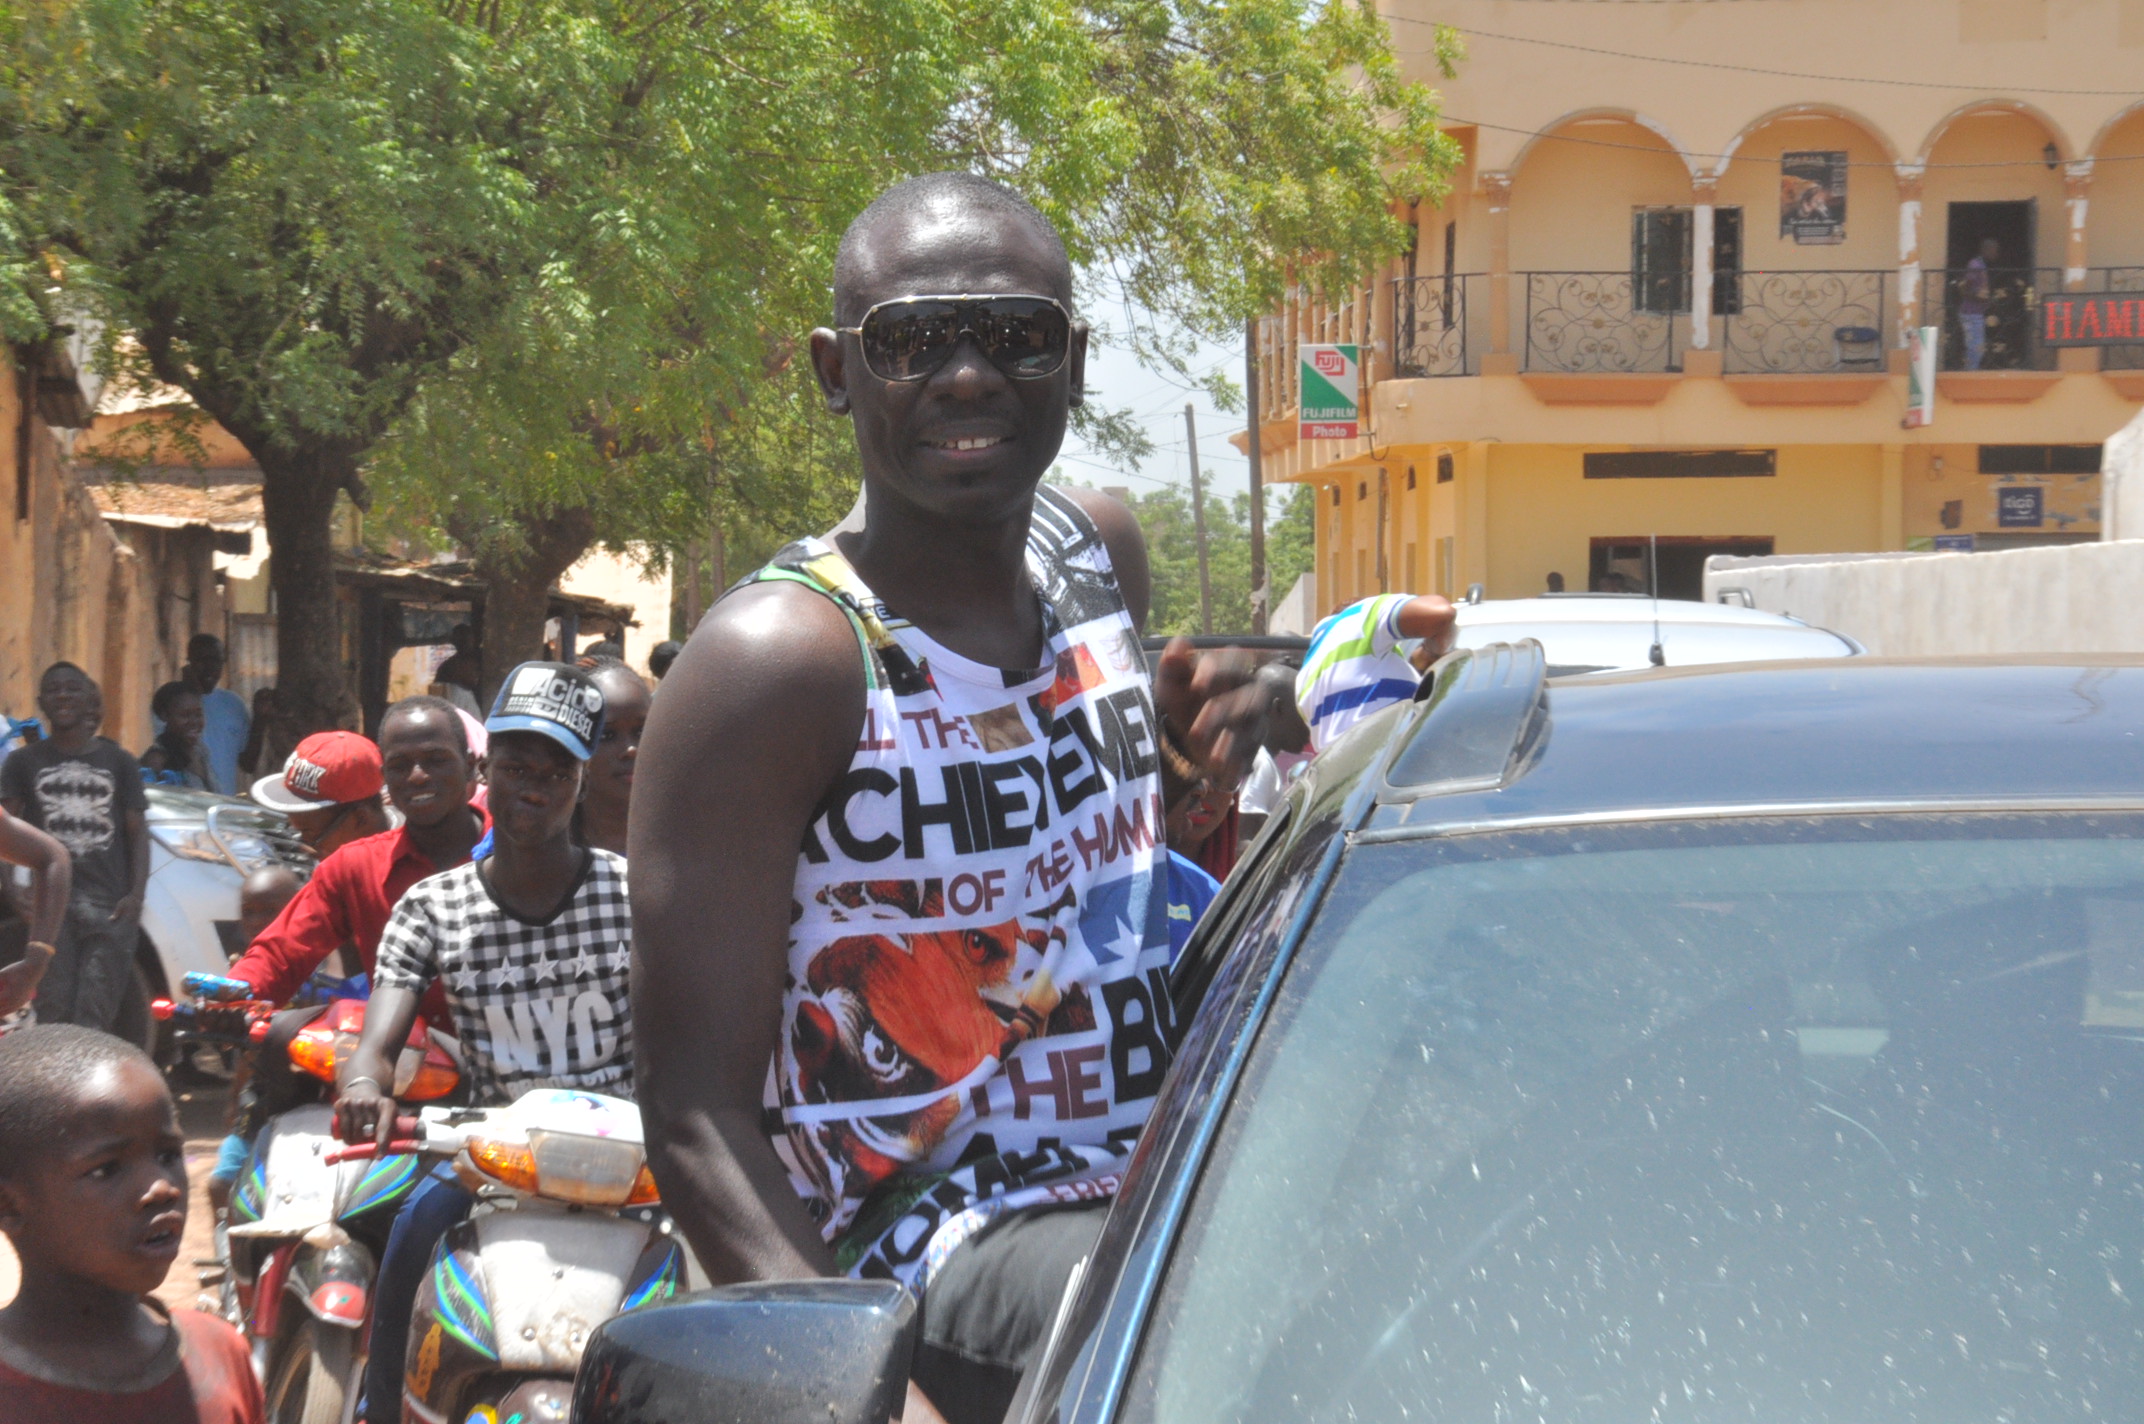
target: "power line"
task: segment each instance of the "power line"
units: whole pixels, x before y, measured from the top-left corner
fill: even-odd
[[[1617,59],[1727,71],[1737,73],[1831,83],[1851,83],[1939,90],[1972,90],[1991,86],[1868,76],[1845,76],[1781,70],[1715,61],[1679,58],[1622,51],[1533,37],[1512,35],[1447,24],[1441,26],[1472,37],[1539,46]],[[2006,92],[2030,94],[2103,97],[2135,97],[2138,91],[2044,87],[2004,84],[2001,88]],[[1400,15],[1387,15],[1386,20],[1435,26],[1443,23]]]
[[[1440,120],[1451,126],[1480,128],[1567,143],[1722,162],[1735,161],[1738,155],[1689,152],[1678,149],[1577,137],[1561,133],[1493,123],[1446,114]],[[1885,161],[1847,160],[1846,167],[1880,169],[1895,172],[1902,166],[1926,170],[1953,170],[2048,166],[2047,161],[2043,158],[1981,162],[1897,164]],[[2090,160],[2094,165],[2130,161],[2144,161],[2144,154],[2096,156]],[[1745,155],[1741,161],[1759,161]],[[1625,3],[1640,3],[1644,0],[1624,0]]]

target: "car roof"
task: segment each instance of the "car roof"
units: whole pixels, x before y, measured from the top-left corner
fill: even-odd
[[[1753,627],[1810,627],[1803,621],[1786,615],[1734,605],[1667,598],[1656,600],[1645,594],[1570,593],[1541,595],[1522,599],[1494,600],[1456,604],[1460,625],[1551,622],[1651,623],[1657,609],[1660,620],[1688,624],[1718,624]]]
[[[1366,720],[1362,728],[1389,745],[1366,774],[1380,783],[1364,829],[1397,834],[1560,821],[1650,819],[1709,813],[1940,806],[2144,806],[2144,656],[2100,655],[1924,660],[1860,658],[1653,670],[1538,681],[1542,658],[1534,651],[1538,727],[1507,729],[1512,761],[1495,784],[1394,785],[1410,745],[1436,746],[1441,715],[1449,743],[1454,716],[1433,697]],[[1439,682],[1459,668],[1455,657],[1439,665]],[[1461,688],[1449,699],[1457,708],[1472,694]]]
[[[1652,598],[1641,595],[1550,595],[1534,598],[1459,605],[1457,646],[1474,647],[1532,637],[1543,643],[1551,670],[1567,674],[1650,667],[1656,643],[1667,667],[1765,660],[1827,658],[1858,655],[1862,647],[1849,638],[1783,615],[1736,606]]]

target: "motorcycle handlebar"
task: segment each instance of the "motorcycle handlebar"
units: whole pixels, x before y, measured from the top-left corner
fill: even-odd
[[[260,1000],[246,1000],[192,1003],[176,1002],[166,998],[156,998],[150,1004],[151,1018],[207,1035],[257,1040],[265,1035],[267,1022],[276,1009],[272,1003]]]
[[[412,1115],[399,1115],[395,1118],[392,1132],[396,1142],[406,1139],[416,1142],[418,1147],[422,1146],[425,1130],[420,1119]],[[369,1134],[364,1140],[350,1145],[357,1146],[372,1146],[372,1139]],[[417,1150],[415,1147],[406,1150]]]
[[[399,1138],[390,1142],[383,1151],[375,1142],[368,1142],[329,1151],[321,1158],[326,1165],[335,1165],[346,1160],[357,1160],[373,1158],[382,1155],[406,1155],[421,1152],[426,1144],[421,1140]],[[401,1124],[410,1119],[398,1119],[397,1132],[401,1131]]]

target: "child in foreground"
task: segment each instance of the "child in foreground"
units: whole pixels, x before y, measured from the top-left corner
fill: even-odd
[[[0,1224],[21,1260],[18,1296],[0,1314],[0,1418],[11,1424],[168,1424],[261,1424],[264,1404],[244,1344],[227,1322],[199,1311],[171,1312],[150,1297],[180,1251],[188,1200],[183,1147],[175,1106],[158,1070],[139,1049],[120,1039],[77,1025],[34,1025],[0,1039]]]

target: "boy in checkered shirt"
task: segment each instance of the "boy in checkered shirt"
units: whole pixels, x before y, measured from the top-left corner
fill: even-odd
[[[463,1047],[465,1073],[475,1106],[505,1106],[533,1087],[563,1087],[631,1098],[633,1062],[628,984],[630,932],[625,860],[611,852],[575,845],[570,831],[587,763],[602,733],[603,693],[586,671],[562,663],[526,663],[508,675],[486,724],[491,740],[483,764],[493,822],[492,855],[420,881],[399,902],[379,944],[372,995],[358,1049],[341,1068],[336,1130],[347,1141],[390,1141],[396,1106],[390,1094],[397,1052],[409,1033],[422,994],[435,978],[441,983]],[[442,1167],[405,1202],[380,1265],[363,1418],[398,1420],[409,1315],[432,1247],[474,1202]]]

